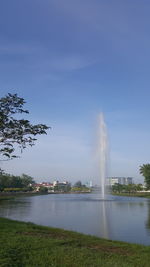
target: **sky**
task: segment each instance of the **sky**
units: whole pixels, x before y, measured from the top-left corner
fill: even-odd
[[[24,150],[20,158],[1,163],[3,169],[10,173],[19,175],[25,173],[32,176],[38,181],[68,180],[73,183],[79,180],[84,182],[92,180],[96,185],[99,181],[99,169],[95,160],[95,155],[97,139],[97,118],[100,112],[103,112],[108,133],[109,145],[109,176],[127,176],[134,177],[135,182],[144,182],[139,173],[139,165],[149,163],[150,153],[150,125],[149,121],[150,109],[149,101],[150,97],[150,21],[149,17],[150,11],[150,0],[144,0],[47,0],[0,0],[0,98],[9,93],[16,93],[26,101],[25,108],[31,111],[27,118],[33,123],[44,123],[51,127],[47,135],[39,136],[35,146]]]

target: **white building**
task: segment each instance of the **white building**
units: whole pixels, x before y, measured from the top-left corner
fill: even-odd
[[[53,186],[55,186],[59,184],[59,181],[54,181],[53,184]]]
[[[88,187],[93,187],[93,185],[92,181],[89,181],[84,184]]]
[[[111,186],[117,183],[118,184],[126,185],[134,183],[133,182],[133,178],[131,177],[111,177],[107,179],[109,180],[109,184],[110,186],[111,184]]]

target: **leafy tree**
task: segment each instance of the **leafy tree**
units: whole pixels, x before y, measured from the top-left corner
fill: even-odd
[[[9,187],[16,188],[23,188],[24,187],[22,183],[21,177],[17,176],[10,176],[10,182]]]
[[[74,187],[76,187],[81,188],[82,186],[82,185],[81,181],[77,181],[74,185]]]
[[[145,180],[145,182],[147,189],[150,189],[150,164],[142,164],[144,165],[140,166],[140,174],[142,174],[144,176]]]
[[[18,119],[17,116],[19,114],[28,114],[29,112],[30,111],[24,109],[23,107],[26,102],[16,94],[12,94],[8,93],[9,94],[4,97],[0,98],[0,156],[4,159],[11,159],[16,157],[15,153],[14,152],[18,146],[21,150],[25,149],[28,145],[33,146],[34,145],[36,140],[38,140],[34,137],[37,135],[46,134],[46,130],[50,129],[49,128],[49,127],[43,124],[37,124],[35,125],[31,124],[29,120],[23,119],[24,118]]]
[[[0,191],[1,191],[5,190],[3,189],[10,186],[10,182],[11,180],[10,175],[4,174],[0,174]]]
[[[124,187],[122,184],[116,183],[112,186],[112,191],[114,192],[121,193],[123,191]]]
[[[130,184],[126,185],[126,190],[125,188],[126,192],[131,193],[135,193],[137,190],[137,186],[134,184]]]
[[[65,186],[64,191],[66,192],[70,192],[71,190],[71,184],[69,183]]]
[[[0,191],[2,191],[7,188],[18,188],[23,189],[23,188],[27,190],[27,191],[31,191],[32,190],[32,186],[29,186],[34,183],[34,182],[33,178],[29,176],[24,174],[21,176],[17,176],[11,175],[4,173],[2,174],[0,174]]]
[[[143,185],[141,184],[137,184],[136,186],[136,190],[139,191],[143,191]]]
[[[69,183],[67,184],[59,184],[54,187],[54,191],[57,192],[66,192],[66,193],[71,191],[71,184]]]
[[[27,187],[35,183],[34,178],[33,178],[30,176],[26,174],[22,174],[21,178],[23,186],[26,187]]]
[[[39,189],[39,192],[42,193],[47,193],[48,192],[48,188],[43,186],[42,185]]]

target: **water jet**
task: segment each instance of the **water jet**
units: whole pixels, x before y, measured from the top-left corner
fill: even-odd
[[[100,184],[102,197],[103,199],[105,198],[106,190],[106,172],[107,168],[108,150],[108,143],[107,128],[104,120],[104,116],[103,113],[100,113],[99,118],[99,130],[98,139],[99,137],[98,146],[98,150],[99,164],[99,168],[100,174],[99,172],[100,178]]]

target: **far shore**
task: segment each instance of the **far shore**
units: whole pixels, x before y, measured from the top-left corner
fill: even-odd
[[[12,199],[16,197],[25,196],[25,197],[30,196],[38,196],[43,195],[62,194],[89,194],[93,192],[91,191],[83,191],[67,192],[51,192],[47,193],[35,192],[28,191],[30,192],[0,192],[0,200],[8,200]],[[143,192],[126,193],[120,192],[122,193],[110,193],[110,195],[118,196],[133,197],[137,197],[150,198],[150,192],[145,191]]]
[[[11,199],[18,196],[34,196],[45,195],[60,194],[58,195],[63,194],[84,194],[91,193],[91,191],[83,191],[67,192],[52,192],[44,193],[38,192],[34,192],[28,191],[30,192],[0,192],[0,200],[4,200]]]
[[[138,192],[126,193],[120,192],[122,193],[111,193],[112,195],[121,196],[136,197],[150,198],[150,192],[148,191],[144,191],[142,192]]]

